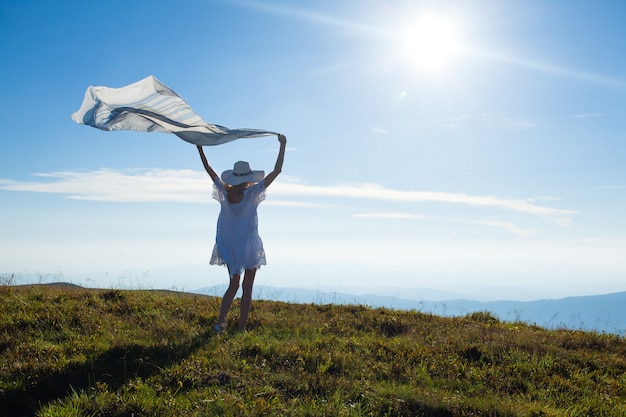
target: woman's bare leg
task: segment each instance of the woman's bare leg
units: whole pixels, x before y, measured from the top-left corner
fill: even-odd
[[[245,329],[251,305],[252,289],[256,272],[256,268],[251,269],[246,269],[244,275],[242,287],[243,291],[241,300],[240,309],[239,330],[243,331]]]
[[[236,294],[239,288],[240,278],[239,274],[235,274],[230,278],[230,282],[229,286],[224,295],[222,299],[221,304],[219,316],[217,324],[222,328],[226,322],[226,318],[231,305]]]

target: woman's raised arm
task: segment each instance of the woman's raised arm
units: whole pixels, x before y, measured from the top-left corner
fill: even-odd
[[[272,183],[281,172],[283,164],[286,145],[286,138],[283,134],[279,134],[278,139],[280,143],[280,147],[279,151],[275,165],[274,170],[267,175],[264,179],[264,184],[266,189]]]
[[[214,182],[215,182],[218,176],[217,174],[209,164],[207,159],[203,151],[203,150],[202,146],[198,145],[197,144],[197,148],[201,158],[204,167],[207,172],[213,181]]]

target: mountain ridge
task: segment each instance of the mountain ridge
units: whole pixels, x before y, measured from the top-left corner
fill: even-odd
[[[461,316],[481,311],[488,311],[504,321],[533,324],[549,329],[564,329],[591,331],[616,334],[622,336],[626,335],[626,311],[623,307],[626,303],[626,291],[599,295],[575,296],[556,299],[542,299],[530,301],[499,300],[493,301],[479,301],[459,298],[435,300],[421,299],[411,299],[388,295],[366,294],[355,294],[339,292],[328,292],[316,290],[258,285],[253,291],[253,298],[258,299],[296,303],[331,304],[352,304],[403,310],[414,310],[446,317]],[[225,284],[196,289],[190,292],[209,295],[221,296],[226,288]]]

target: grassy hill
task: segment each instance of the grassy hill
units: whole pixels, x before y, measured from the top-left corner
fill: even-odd
[[[0,286],[0,416],[445,416],[626,416],[626,340],[617,336],[573,331],[551,331],[518,323],[502,323],[488,313],[473,313],[463,318],[444,318],[422,313],[349,306],[299,304],[265,301],[253,303],[248,333],[230,331],[217,336],[212,331],[220,300],[214,297],[161,291],[90,290],[77,287],[33,286],[14,287]],[[230,328],[236,328],[234,313]]]

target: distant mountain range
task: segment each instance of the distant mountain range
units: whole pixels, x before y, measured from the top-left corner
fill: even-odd
[[[455,299],[436,301],[370,294],[360,295],[304,289],[272,287],[260,285],[254,288],[253,298],[294,303],[331,304],[354,304],[402,310],[412,310],[444,316],[462,316],[479,311],[487,311],[504,321],[533,324],[550,329],[565,329],[590,331],[614,334],[622,336],[626,335],[626,292],[622,292],[603,295],[573,297],[532,301],[479,301],[460,299]],[[217,296],[221,296],[225,290],[225,286],[214,286],[197,289],[194,293]]]

